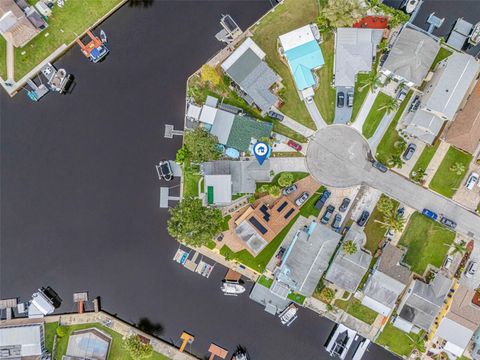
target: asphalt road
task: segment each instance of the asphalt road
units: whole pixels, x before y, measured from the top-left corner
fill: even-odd
[[[301,309],[298,320],[289,328],[280,326],[279,319],[267,314],[246,296],[224,297],[218,288],[226,270],[217,264],[209,280],[194,274],[171,261],[178,244],[168,236],[165,228],[168,212],[158,209],[159,185],[154,166],[162,158],[173,158],[181,139],[163,139],[164,123],[183,127],[185,79],[222,46],[213,37],[220,28],[218,23],[221,13],[230,13],[244,29],[269,8],[269,1],[155,1],[150,8],[124,6],[101,26],[109,36],[110,56],[101,64],[90,64],[75,46],[58,63],[76,76],[76,87],[71,95],[62,96],[50,94],[39,103],[30,103],[22,93],[10,100],[2,91],[0,98],[1,194],[0,298],[18,297],[25,302],[38,287],[51,285],[64,300],[59,312],[73,311],[72,292],[89,291],[90,298],[101,296],[103,309],[177,344],[181,332],[185,330],[197,337],[190,350],[200,356],[205,356],[210,341],[233,350],[239,343],[245,345],[254,359],[330,359],[322,347],[334,323],[310,311]],[[394,359],[393,355],[372,345],[366,359]]]

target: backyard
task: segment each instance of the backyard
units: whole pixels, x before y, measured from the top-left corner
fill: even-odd
[[[48,28],[41,32],[24,47],[15,49],[15,80],[19,80],[37,65],[63,44],[69,45],[77,36],[85,31],[122,1],[120,0],[85,0],[81,1],[72,1],[66,2],[63,8],[56,6],[54,7],[52,16],[48,19]],[[0,64],[0,73],[5,74],[5,61]],[[79,49],[78,56],[83,56]]]
[[[270,13],[263,18],[260,23],[253,30],[253,39],[267,55],[266,59],[271,68],[279,74],[283,80],[284,88],[281,95],[284,102],[281,111],[298,122],[310,128],[315,129],[315,125],[308,112],[303,101],[299,98],[294,82],[287,65],[281,59],[277,50],[277,39],[281,35],[304,25],[315,21],[319,13],[319,9],[318,0],[305,0],[300,2],[295,0],[285,0],[282,5],[277,6],[274,13]]]
[[[428,145],[425,147],[410,173],[410,178],[414,178],[414,173],[418,173],[420,171],[426,171],[427,168],[429,164],[436,152],[440,143],[438,140],[434,145]]]
[[[320,113],[327,124],[332,124],[335,116],[336,91],[332,86],[334,70],[333,68],[334,64],[334,52],[335,40],[333,32],[323,33],[323,40],[321,47],[325,63],[317,72],[319,81],[319,85],[315,92],[314,99]]]
[[[408,357],[415,347],[415,344],[419,344],[421,348],[420,350],[424,350],[424,341],[420,340],[423,335],[423,331],[419,334],[412,333],[408,334],[400,330],[395,327],[389,322],[385,327],[376,340],[376,343],[386,347],[393,352],[401,356]]]
[[[405,230],[400,240],[400,245],[407,247],[408,249],[403,261],[410,266],[412,271],[420,275],[424,274],[429,264],[439,269],[442,264],[450,246],[453,242],[455,238],[455,233],[448,230],[439,223],[417,212],[415,212],[411,217]]]
[[[430,71],[434,70],[436,66],[438,63],[452,54],[452,51],[449,50],[443,47],[441,47],[434,60],[431,66]]]
[[[183,168],[183,197],[189,196],[193,196],[197,197],[199,196],[198,189],[198,184],[201,177],[198,166],[186,166],[186,164]]]
[[[378,313],[363,305],[362,305],[360,301],[352,296],[349,300],[343,300],[339,299],[335,301],[335,306],[343,310],[354,317],[370,325],[374,322],[378,314]]]
[[[450,147],[430,183],[429,187],[433,190],[451,199],[460,186],[470,163],[472,160],[472,155],[463,152],[453,147]],[[463,172],[462,169],[455,169],[460,166],[463,166]]]
[[[0,37],[0,77],[6,80],[7,76],[6,61],[6,43],[5,39],[1,36]]]
[[[362,130],[363,135],[368,139],[372,137],[387,111],[385,107],[387,102],[391,99],[391,97],[382,92],[379,92],[371,108],[363,125]]]

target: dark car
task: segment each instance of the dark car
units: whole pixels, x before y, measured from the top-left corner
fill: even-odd
[[[438,214],[430,210],[425,208],[422,212],[423,215],[434,220],[437,220],[438,216]]]
[[[440,221],[440,223],[441,223],[447,227],[452,228],[450,229],[455,229],[457,225],[457,223],[452,220],[445,217],[442,217]]]
[[[372,163],[372,166],[380,171],[384,173],[388,171],[388,169],[385,165],[380,162],[376,160],[375,159]]]
[[[159,172],[162,178],[168,181],[172,180],[173,176],[173,172],[171,168],[170,163],[169,161],[161,161],[158,166]]]
[[[347,209],[351,201],[349,198],[344,198],[339,208],[340,213],[341,212],[345,212]]]
[[[284,115],[278,113],[273,111],[269,111],[267,115],[270,117],[279,121],[283,121],[284,117]]]
[[[329,190],[325,190],[317,201],[314,206],[316,209],[320,211],[323,207],[328,199],[330,197],[331,193]]]
[[[366,223],[370,215],[370,213],[368,211],[364,210],[361,215],[357,221],[357,224],[360,226],[364,226]]]
[[[283,195],[287,195],[295,191],[296,189],[297,191],[297,186],[298,185],[294,184],[288,187],[283,189]]]
[[[334,218],[333,223],[332,221],[331,227],[336,230],[339,230],[341,225],[342,217],[341,215],[337,213]]]
[[[345,94],[343,92],[339,92],[337,95],[337,107],[341,108],[344,107],[345,101]]]
[[[289,140],[287,143],[287,145],[291,147],[297,151],[300,152],[302,150],[302,146],[294,141],[293,140]]]
[[[277,259],[280,260],[282,259],[285,253],[286,249],[284,247],[280,247],[280,248],[276,256]]]
[[[397,210],[397,214],[401,217],[403,217],[405,213],[405,207],[401,206],[403,207],[399,207]]]
[[[329,221],[335,209],[336,208],[332,205],[328,205],[324,214],[320,221],[321,221],[322,224],[327,224]]]
[[[354,93],[352,92],[348,92],[347,95],[347,106],[349,107],[353,107],[354,95]]]
[[[410,160],[415,152],[417,147],[416,144],[412,143],[410,143],[407,147],[403,155],[403,159],[406,161]]]

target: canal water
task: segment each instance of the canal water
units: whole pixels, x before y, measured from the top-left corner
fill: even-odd
[[[193,274],[171,260],[178,245],[166,232],[167,211],[159,209],[159,183],[154,166],[160,159],[173,159],[181,142],[181,138],[167,139],[163,137],[165,123],[183,127],[185,78],[222,47],[215,39],[221,14],[230,13],[244,29],[270,8],[270,1],[155,1],[149,6],[124,6],[101,26],[108,34],[111,53],[102,64],[90,64],[75,46],[55,65],[64,67],[76,76],[76,85],[72,94],[64,96],[50,94],[38,103],[29,102],[24,92],[9,100],[3,91],[0,96],[1,196],[0,298],[18,297],[25,302],[40,286],[52,286],[63,299],[60,312],[73,311],[72,292],[88,291],[90,298],[100,296],[103,309],[179,345],[180,332],[187,331],[197,338],[189,350],[200,356],[206,356],[210,341],[232,350],[239,344],[246,346],[254,359],[328,359],[323,346],[334,324],[310,311],[302,309],[296,322],[290,327],[282,327],[278,318],[270,316],[246,296],[224,297],[220,291],[220,281],[227,270],[216,264],[210,279]],[[371,346],[366,359],[387,359],[395,357],[377,346]]]

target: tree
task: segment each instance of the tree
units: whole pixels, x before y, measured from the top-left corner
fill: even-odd
[[[463,163],[457,162],[451,166],[449,170],[455,173],[457,174],[455,175],[462,175],[465,171],[465,166]]]
[[[461,241],[457,243],[458,242],[453,243],[453,248],[451,252],[452,256],[453,255],[457,253],[464,255],[467,250],[466,243],[466,241],[462,240]]]
[[[356,243],[351,240],[345,241],[342,248],[345,253],[349,255],[355,254],[358,250]]]
[[[422,183],[424,179],[424,178],[427,174],[425,170],[423,168],[419,168],[412,172],[412,178],[414,181]]]
[[[377,72],[374,70],[369,73],[369,76],[364,79],[360,81],[360,85],[359,90],[362,91],[366,88],[371,92],[372,92],[380,85],[380,81]]]
[[[201,67],[200,73],[201,79],[203,82],[207,82],[213,86],[218,86],[221,82],[221,78],[217,70],[213,67],[209,65],[205,64]]]
[[[269,195],[275,198],[280,196],[281,194],[281,188],[279,186],[275,185],[271,185],[268,190]]]
[[[294,177],[292,173],[288,172],[284,172],[282,173],[281,173],[278,179],[278,185],[282,186],[280,187],[285,187],[289,186],[293,183],[294,179]]]
[[[187,131],[184,136],[184,145],[180,157],[184,161],[197,163],[219,159],[221,156],[221,152],[217,145],[218,141],[217,137],[211,134],[203,128],[197,128],[191,131]]]
[[[183,164],[188,157],[188,155],[185,147],[183,146],[177,151],[176,156],[176,162],[180,164]]]
[[[138,335],[132,335],[125,338],[123,344],[124,348],[130,355],[132,359],[145,359],[151,357],[153,353],[153,348],[151,344],[143,343],[140,339]]]
[[[389,165],[392,167],[402,168],[404,164],[404,162],[401,157],[400,155],[394,154],[393,154],[388,161],[388,165]]]
[[[398,151],[398,153],[403,153],[405,150],[407,146],[407,144],[405,140],[402,139],[400,140],[395,141],[394,146]]]
[[[205,245],[216,235],[222,230],[222,215],[221,210],[209,207],[204,207],[201,200],[192,196],[187,196],[176,207],[170,209],[171,218],[168,220],[167,227],[169,234],[180,242],[184,243],[191,246],[198,247]]]
[[[383,105],[378,108],[378,111],[386,110],[384,111],[388,114],[392,112],[398,108],[398,104],[397,100],[391,97],[388,97],[385,101]]]
[[[327,303],[331,303],[331,301],[333,301],[335,297],[335,293],[333,289],[325,287],[326,288],[323,288],[320,294],[320,296],[323,302]]]
[[[415,336],[406,335],[409,339],[413,348],[423,353],[425,350],[425,342],[422,337],[417,335]]]
[[[392,212],[390,213],[384,214],[383,221],[376,220],[374,221],[380,223],[383,228],[388,229],[386,230],[391,229],[395,232],[399,232],[403,231],[405,224],[405,218],[400,214],[396,212]]]
[[[381,196],[379,200],[376,205],[376,206],[378,210],[379,211],[384,214],[391,213],[393,209],[394,205],[393,200],[386,196]]]
[[[57,336],[61,338],[67,335],[68,331],[68,330],[66,326],[59,326],[56,328],[56,332]]]
[[[321,9],[317,22],[322,31],[340,27],[350,27],[356,22],[366,15],[367,9],[357,0],[328,0],[327,4]]]

